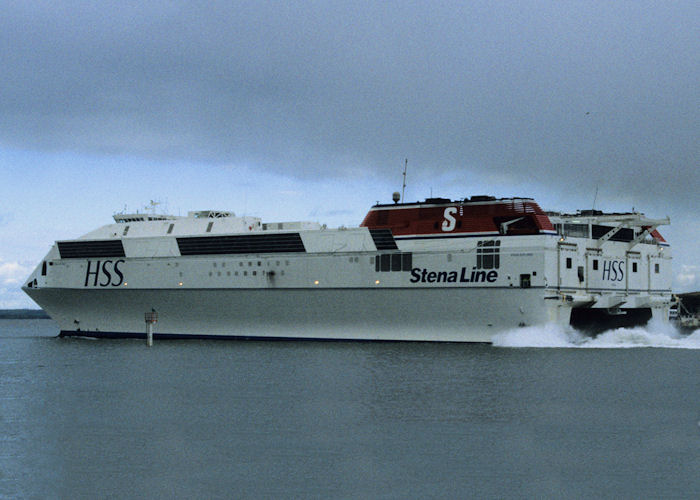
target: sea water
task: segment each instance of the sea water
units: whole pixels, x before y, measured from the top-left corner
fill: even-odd
[[[0,498],[575,498],[700,498],[700,332],[683,336],[663,325],[610,331],[590,340],[566,329],[519,329],[499,336],[493,345],[390,342],[246,341],[157,341],[150,349],[140,340],[59,339],[57,325],[49,320],[0,320]]]

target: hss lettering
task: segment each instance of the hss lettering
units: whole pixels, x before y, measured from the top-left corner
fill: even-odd
[[[610,261],[604,260],[603,263],[602,279],[610,281],[622,281],[624,278],[624,267],[625,261],[619,260],[621,261],[616,260]]]
[[[110,260],[94,262],[95,266],[93,267],[93,261],[88,260],[84,286],[98,286],[102,287],[113,286],[120,286],[124,280],[124,276],[119,266],[126,261],[122,259],[114,261]],[[90,284],[91,278],[93,278]]]

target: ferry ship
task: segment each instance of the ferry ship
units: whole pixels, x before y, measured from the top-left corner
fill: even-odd
[[[478,196],[463,199],[429,198],[421,202],[406,203],[394,192],[393,203],[375,204],[358,227],[332,229],[314,222],[264,222],[259,218],[212,210],[190,212],[187,216],[138,213],[114,215],[114,222],[72,240],[57,241],[24,283],[23,290],[59,324],[62,336],[119,337],[145,337],[149,321],[156,338],[297,338],[472,342],[491,342],[494,334],[522,327],[554,323],[589,330],[644,323],[653,318],[667,320],[671,301],[671,251],[657,228],[669,219],[651,219],[640,213],[605,213],[589,209],[572,214],[545,212],[533,199]]]

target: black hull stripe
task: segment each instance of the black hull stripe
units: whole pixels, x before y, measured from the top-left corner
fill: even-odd
[[[446,341],[387,339],[338,338],[328,337],[271,336],[232,335],[192,334],[153,333],[154,340],[222,340],[226,341],[237,340],[270,341],[305,341],[314,342],[318,341],[325,342],[365,342],[372,343],[381,342],[440,343],[457,343],[490,344],[490,342],[460,341],[461,342]],[[61,330],[58,337],[62,338],[67,337],[97,338],[112,339],[146,339],[146,333],[128,332],[84,331],[65,330]]]

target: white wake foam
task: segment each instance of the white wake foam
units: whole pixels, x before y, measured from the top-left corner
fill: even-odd
[[[642,347],[700,349],[700,329],[695,331],[691,334],[682,334],[673,326],[667,323],[651,322],[644,327],[620,328],[603,332],[594,337],[587,336],[569,327],[562,327],[555,325],[547,325],[539,327],[527,327],[514,329],[494,336],[492,345],[502,347],[531,347],[554,348],[638,348]]]

